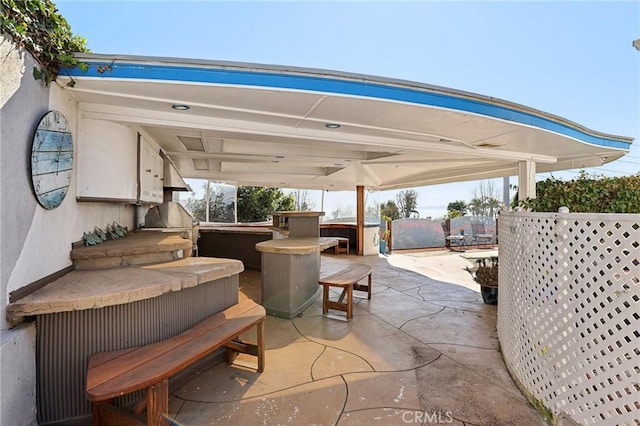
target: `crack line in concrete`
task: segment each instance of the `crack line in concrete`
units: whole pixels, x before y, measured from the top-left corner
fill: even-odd
[[[425,367],[431,364],[439,359],[443,354],[433,349],[436,352],[438,352],[438,356],[432,360],[428,361],[423,364],[417,365],[416,366],[404,369],[392,370],[385,370],[363,371],[357,371],[339,374],[342,376],[350,375],[369,374],[385,374],[402,373],[416,370],[417,369]],[[335,378],[337,376],[330,376]]]
[[[312,379],[312,381],[315,381],[316,380],[313,373],[314,366],[319,360],[326,351],[327,347],[326,345],[323,345],[323,349],[321,352],[314,360],[311,364],[310,369],[310,375]]]
[[[306,385],[321,381],[334,379],[342,375],[336,375],[330,377],[308,381],[307,381],[293,385],[264,393],[255,395],[250,397],[241,397],[238,399],[232,399],[216,401],[208,401],[193,399],[175,394],[174,393],[174,397],[183,401],[196,403],[207,404],[221,404],[235,402],[248,401],[260,398],[263,398],[269,395],[293,389],[297,387]]]
[[[341,348],[330,345],[316,341],[308,337],[303,335],[297,328],[297,327],[294,322],[294,324],[293,325],[300,334],[311,342],[324,346],[326,350],[326,348],[330,348],[350,354],[354,356],[363,360],[372,370],[372,371],[376,371],[374,367],[363,357],[360,355]]]
[[[452,306],[435,303],[431,301],[426,301],[426,303],[429,303],[433,305],[443,307],[454,310],[455,311],[461,311],[473,313],[478,314],[484,314],[488,315],[497,316],[497,311],[496,313],[490,312],[475,311],[473,310],[465,309]]]
[[[340,376],[345,386],[345,396],[343,405],[341,410],[333,426],[337,426],[345,411],[346,405],[348,401],[349,395],[349,387],[347,382],[343,376],[342,375]]]
[[[420,342],[430,347],[435,350],[438,350],[436,349],[431,347],[431,345],[452,345],[465,347],[484,350],[490,350],[494,351],[499,352],[499,349],[494,348],[477,346],[461,344],[442,342],[424,342],[418,339]]]
[[[470,370],[473,374],[482,378],[486,380],[493,385],[515,398],[524,397],[523,393],[514,393],[512,390],[505,388],[502,382],[498,380],[497,382],[492,379],[492,377],[488,377],[483,374],[477,372],[474,367],[482,367],[479,365],[471,364],[467,365],[453,358],[445,353],[438,351],[437,349],[430,346],[432,344],[425,344],[432,349],[439,352],[444,357],[461,366],[466,369]],[[477,349],[486,350],[490,350],[501,354],[500,350],[498,349],[485,348],[467,345],[447,343],[431,343],[436,344],[467,347]]]
[[[403,327],[410,322],[414,321],[415,320],[424,318],[435,315],[441,312],[447,308],[445,307],[441,307],[443,308],[434,313],[422,315],[423,316],[416,317],[408,320],[399,327],[398,328],[398,329],[403,331],[402,328]]]

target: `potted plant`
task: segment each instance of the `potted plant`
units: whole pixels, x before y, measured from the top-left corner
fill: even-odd
[[[379,235],[379,249],[380,253],[384,254],[387,253],[388,241],[390,237],[390,231],[388,230],[383,230],[385,231],[380,230]]]
[[[477,260],[477,268],[474,273],[471,270],[467,269],[473,275],[474,279],[481,287],[481,293],[484,303],[494,305],[498,304],[498,257],[492,257],[489,259],[483,258]]]

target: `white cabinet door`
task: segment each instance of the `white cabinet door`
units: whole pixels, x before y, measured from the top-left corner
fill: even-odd
[[[159,149],[149,142],[144,137],[140,136],[139,143],[139,201],[150,203],[161,203],[163,196],[163,187],[162,183],[163,175],[163,161],[159,153]]]
[[[84,118],[80,121],[77,148],[76,196],[78,201],[107,201],[131,203],[136,203],[138,198],[137,189],[138,150],[136,132],[128,127],[109,122]]]

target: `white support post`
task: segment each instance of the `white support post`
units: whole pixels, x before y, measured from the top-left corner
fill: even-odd
[[[518,183],[519,190],[518,193],[518,201],[523,201],[528,198],[536,198],[536,183],[535,179],[536,169],[535,161],[528,160],[526,161],[520,161],[518,165],[519,166]]]
[[[210,198],[210,180],[207,180],[206,190],[205,199],[205,221],[209,223],[209,218]]]
[[[511,177],[507,176],[503,178],[503,206],[504,204],[503,210],[506,210],[505,211],[510,209],[510,178]]]
[[[238,222],[238,207],[237,203],[238,199],[237,196],[238,186],[239,185],[234,183],[234,189],[235,187],[234,194],[234,224],[237,224]]]

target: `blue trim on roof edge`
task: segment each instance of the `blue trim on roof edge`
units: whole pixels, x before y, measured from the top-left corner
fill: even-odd
[[[421,90],[373,83],[336,79],[336,78],[262,72],[180,66],[150,65],[85,61],[90,66],[86,72],[77,67],[65,70],[62,74],[73,77],[121,78],[210,83],[303,90],[317,92],[359,96],[398,101],[444,108],[478,114],[539,128],[577,139],[583,142],[605,147],[628,150],[632,142],[623,141],[595,136],[570,126],[528,113],[475,100]],[[98,67],[111,67],[106,71],[98,72]]]

